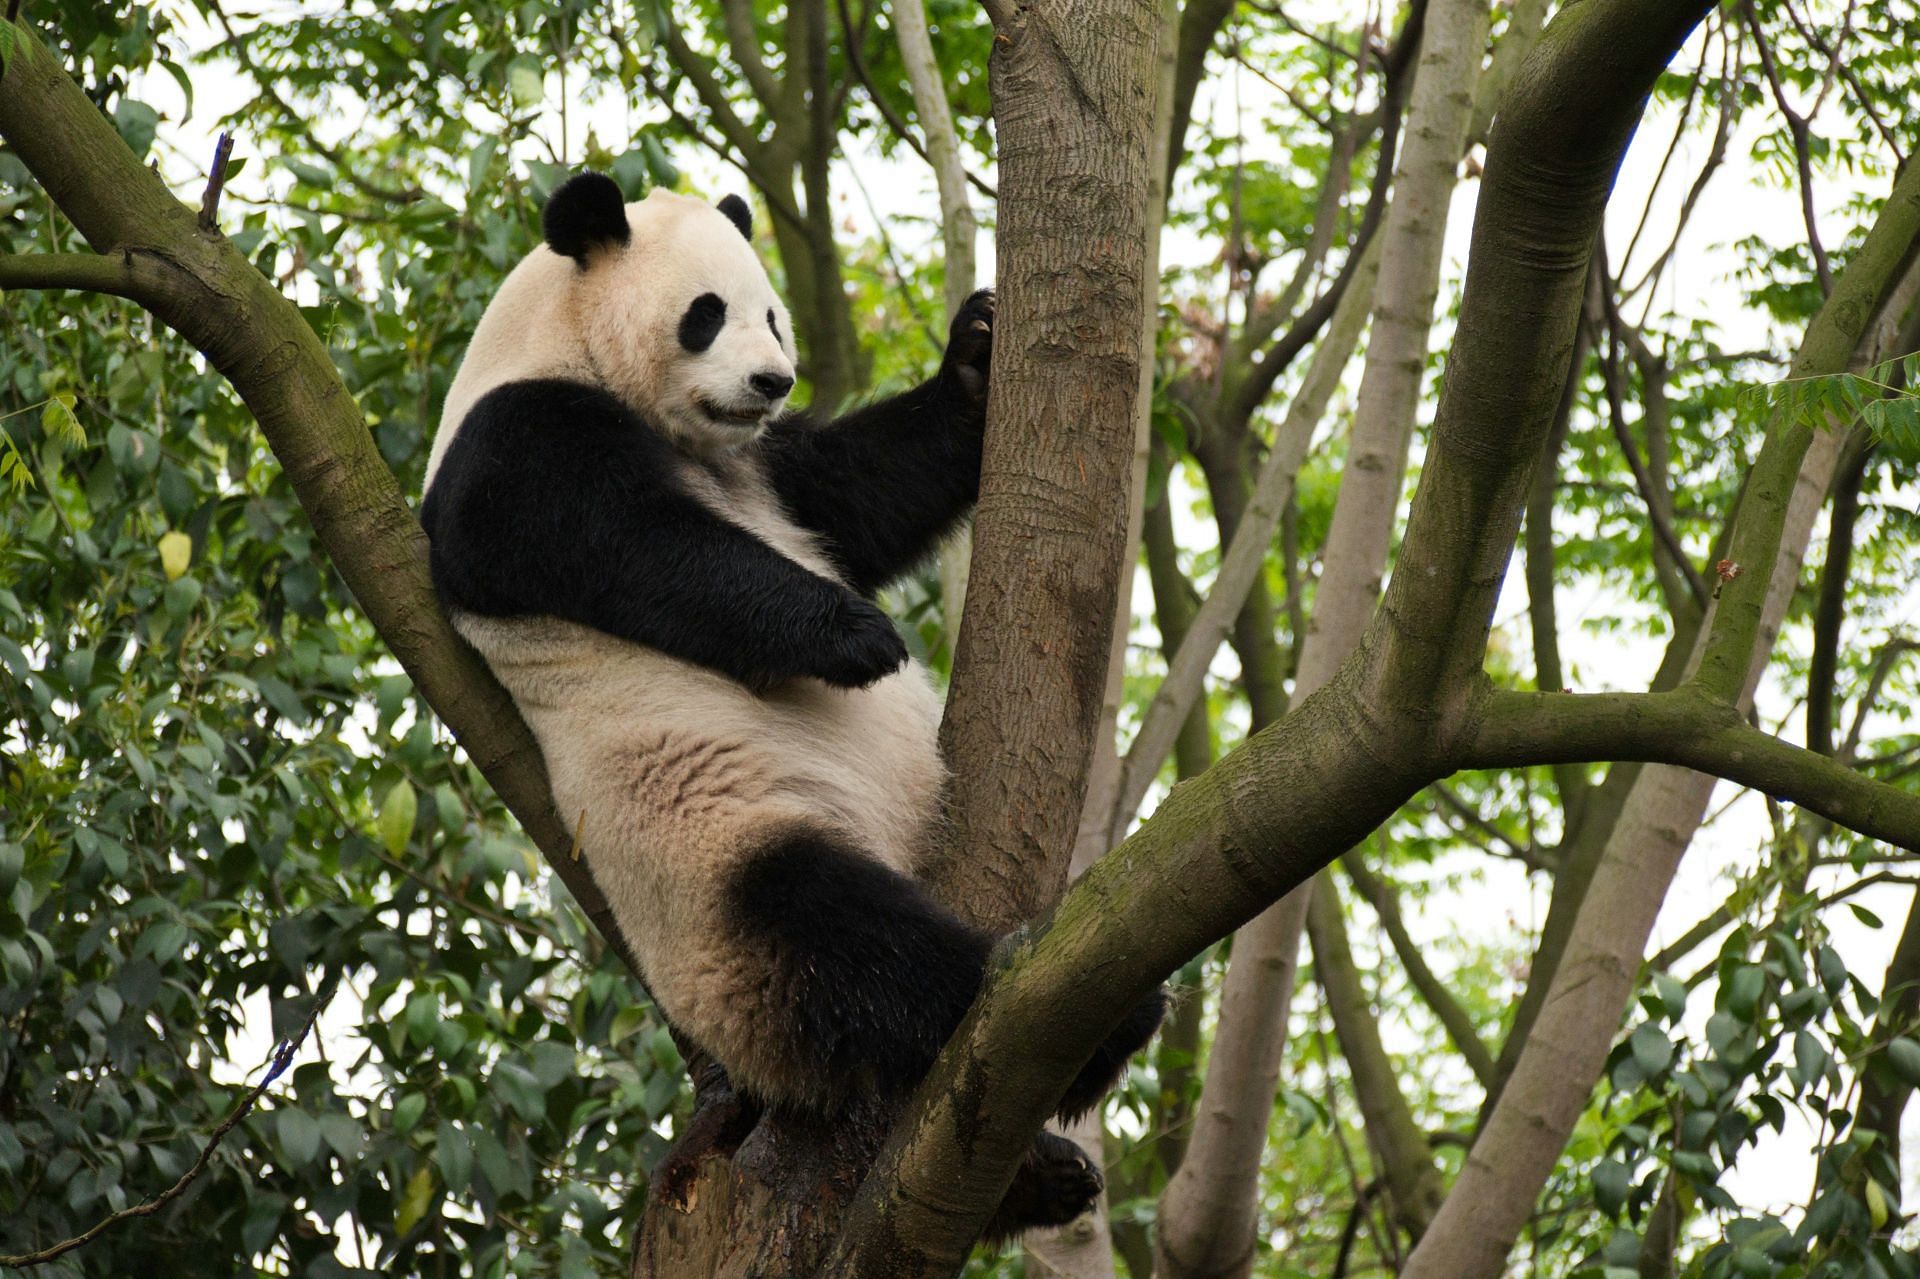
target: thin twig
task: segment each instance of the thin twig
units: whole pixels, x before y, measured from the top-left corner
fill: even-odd
[[[1794,147],[1804,221],[1818,279],[1824,296],[1831,294],[1833,286],[1832,270],[1819,233],[1813,199],[1813,178],[1810,153],[1810,131],[1807,119],[1794,110],[1787,99],[1770,46],[1751,0],[1743,0],[1742,11],[1753,38],[1764,75],[1787,126]]]
[[[1598,290],[1608,331],[1606,342],[1601,345],[1601,368],[1611,427],[1646,506],[1651,529],[1696,604],[1704,610],[1708,597],[1708,587],[1687,553],[1672,522],[1666,493],[1657,485],[1646,462],[1641,457],[1625,419],[1619,355],[1622,334],[1627,327],[1617,311],[1613,290],[1616,284],[1605,265],[1605,248],[1602,244],[1596,259],[1600,266]],[[1649,395],[1660,393],[1657,387],[1648,386]]]
[[[848,62],[860,83],[866,88],[868,96],[893,132],[918,156],[931,167],[935,164],[926,148],[875,85],[867,69],[863,55],[858,50],[859,36],[852,22],[846,0],[837,0],[838,13],[846,36],[845,50]],[[969,184],[991,199],[997,199],[997,188],[963,167],[962,171]]]
[[[128,1219],[153,1215],[182,1194],[202,1172],[227,1134],[244,1119],[267,1088],[285,1071],[338,987],[337,978],[320,993],[297,1035],[279,1044],[271,1055],[265,1075],[213,1131],[194,1163],[172,1186],[149,1200],[112,1214],[81,1234],[36,1252],[0,1257],[0,1266],[21,1268],[44,1264],[83,1246],[111,1227]]]
[[[218,230],[217,212],[233,147],[232,133],[223,130],[218,136],[207,183],[203,193],[199,216],[199,225],[206,230]]]

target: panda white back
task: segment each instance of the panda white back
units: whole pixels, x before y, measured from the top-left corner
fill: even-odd
[[[788,319],[748,242],[746,206],[735,198],[715,206],[662,192],[626,205],[609,179],[583,174],[557,192],[545,215],[546,242],[515,269],[484,316],[452,388],[431,457],[425,508],[436,584],[454,621],[508,689],[542,745],[557,806],[620,922],[661,1010],[748,1094],[766,1103],[825,1111],[864,1091],[900,1097],[921,1077],[976,992],[990,941],[934,902],[913,880],[940,822],[944,776],[937,746],[938,698],[871,594],[924,556],[976,495],[993,306],[980,294],[959,317],[939,373],[914,389],[821,425],[781,412],[795,369]],[[1068,1099],[1082,1108],[1112,1081],[1109,1060]]]

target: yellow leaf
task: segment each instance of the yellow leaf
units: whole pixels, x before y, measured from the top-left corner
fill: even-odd
[[[1866,1182],[1865,1193],[1873,1229],[1877,1232],[1884,1228],[1890,1215],[1889,1203],[1885,1191],[1876,1180],[1870,1177]]]
[[[405,850],[415,824],[418,803],[416,793],[408,780],[402,778],[389,790],[380,807],[377,823],[379,837],[389,853],[397,857]]]
[[[189,535],[178,531],[172,531],[161,536],[158,545],[163,569],[169,581],[177,580],[186,572],[190,564],[192,548],[192,541]]]

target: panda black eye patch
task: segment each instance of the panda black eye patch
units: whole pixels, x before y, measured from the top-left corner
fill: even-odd
[[[780,335],[774,310],[770,307],[767,312],[767,321],[770,330],[778,341]]]
[[[715,293],[704,293],[693,300],[681,319],[678,330],[678,339],[683,348],[692,353],[702,353],[712,345],[725,323],[727,310],[725,302]]]

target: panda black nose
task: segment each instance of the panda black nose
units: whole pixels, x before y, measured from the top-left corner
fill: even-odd
[[[786,374],[763,372],[752,375],[748,380],[754,389],[762,394],[770,400],[780,398],[790,391],[794,384],[794,378]]]

